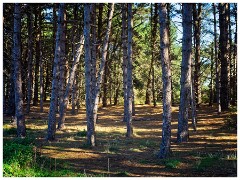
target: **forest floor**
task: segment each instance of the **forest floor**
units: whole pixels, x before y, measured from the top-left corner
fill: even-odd
[[[99,108],[99,112],[98,121],[96,126],[97,146],[93,148],[86,146],[86,130],[85,109],[81,108],[77,115],[71,115],[70,110],[67,112],[66,123],[66,128],[61,131],[57,131],[56,136],[57,140],[53,142],[45,142],[49,104],[46,104],[43,113],[39,113],[39,107],[33,107],[31,113],[26,116],[26,123],[28,136],[33,137],[38,151],[41,155],[50,159],[50,163],[49,168],[56,171],[62,169],[70,170],[91,175],[114,176],[149,176],[154,177],[159,176],[186,177],[184,176],[192,177],[233,176],[237,176],[237,110],[223,113],[219,116],[216,111],[216,107],[202,106],[197,110],[198,118],[197,131],[194,132],[189,122],[190,136],[189,141],[185,143],[176,143],[177,127],[178,107],[173,107],[172,128],[172,156],[165,160],[156,159],[161,140],[162,118],[162,106],[153,107],[148,105],[136,105],[136,114],[133,118],[134,137],[130,139],[125,138],[126,126],[122,121],[123,117],[123,106],[109,106],[105,108]],[[15,138],[15,135],[7,132],[8,129],[12,128],[10,116],[4,116],[4,141]]]

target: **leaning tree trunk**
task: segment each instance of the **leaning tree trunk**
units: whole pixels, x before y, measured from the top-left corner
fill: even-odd
[[[127,3],[128,9],[128,43],[127,62],[128,60],[127,69],[127,122],[126,120],[127,128],[127,132],[126,136],[128,137],[132,137],[133,133],[132,122],[132,109],[133,97],[132,72],[132,36],[133,18],[132,9],[132,5],[130,2],[128,5]]]
[[[33,76],[32,71],[33,53],[33,25],[32,21],[33,21],[32,13],[32,9],[31,4],[28,4],[28,8],[29,8],[27,12],[27,18],[28,36],[28,72],[27,77],[28,81],[27,88],[27,105],[26,112],[28,113],[30,112],[30,108],[32,99],[32,90]]]
[[[69,97],[69,93],[72,88],[74,81],[75,73],[77,69],[78,64],[80,59],[81,54],[82,54],[84,42],[84,36],[81,36],[79,44],[76,52],[74,58],[70,74],[68,81],[67,88],[66,86],[66,91],[65,91],[63,100],[60,105],[59,115],[60,115],[58,123],[58,129],[60,129],[64,128],[64,124],[66,115],[66,111],[68,103]],[[75,104],[75,100],[73,100],[74,102]]]
[[[114,10],[114,4],[113,2],[110,6],[110,10],[108,20],[107,28],[105,38],[103,43],[102,58],[100,64],[100,68],[98,72],[97,80],[94,94],[93,99],[94,99],[93,110],[92,108],[93,118],[94,122],[96,122],[97,118],[97,114],[98,108],[99,98],[101,86],[102,81],[103,77],[103,75],[105,67],[106,60],[108,47],[109,39],[111,30],[113,14]]]
[[[126,3],[122,3],[122,40],[123,58],[123,66],[122,64],[123,72],[123,84],[124,102],[124,114],[123,121],[126,122],[127,120],[127,10]]]
[[[184,3],[183,4],[183,19],[182,23],[183,29],[182,50],[182,54],[181,73],[181,77],[180,84],[181,82],[180,99],[179,111],[178,124],[177,141],[180,142],[188,141],[189,136],[188,127],[188,115],[190,94],[191,80],[191,61],[192,41],[192,4]]]
[[[65,5],[66,4],[62,3],[59,5],[58,16],[58,22],[56,38],[55,54],[54,59],[53,75],[52,84],[52,90],[51,94],[50,107],[48,119],[48,125],[47,140],[49,140],[51,141],[55,139],[56,125],[56,113],[57,105],[58,91],[58,87],[59,67],[59,62],[61,59],[62,51],[61,53],[63,32],[64,14]]]
[[[17,121],[17,136],[20,137],[25,137],[26,135],[25,116],[24,118],[23,109],[22,90],[21,68],[21,4],[17,3],[15,4],[14,13],[14,25],[13,44],[13,52],[14,72],[14,80],[15,100],[15,104],[16,108],[15,113],[15,117]]]
[[[228,25],[229,21],[228,16],[228,3],[219,3],[219,24],[220,28],[219,47],[219,58],[221,62],[221,87],[220,94],[221,92],[220,101],[222,110],[228,110],[229,108],[229,90],[228,92],[229,84],[229,63],[228,54],[229,54],[228,50],[229,46],[228,41]]]
[[[160,33],[160,41],[161,57],[162,71],[163,91],[163,116],[162,137],[162,141],[160,147],[160,151],[158,155],[159,158],[166,158],[170,154],[171,138],[171,124],[172,112],[172,108],[171,103],[172,105],[171,98],[171,64],[169,50],[168,45],[169,47],[169,41],[168,30],[169,28],[167,22],[167,5],[166,3],[163,3],[159,4],[159,13]]]

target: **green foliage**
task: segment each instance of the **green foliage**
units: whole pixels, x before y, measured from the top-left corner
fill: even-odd
[[[78,173],[71,170],[67,170],[67,169],[60,170],[55,167],[56,171],[52,170],[53,166],[51,164],[51,159],[43,156],[40,156],[36,151],[36,147],[33,146],[32,139],[27,138],[23,139],[18,139],[18,138],[11,141],[4,142],[3,147],[3,176],[6,177],[80,177],[103,176],[102,174],[98,175],[95,175],[83,173]],[[36,154],[36,158],[34,158],[35,156]]]
[[[167,159],[169,160],[165,160],[165,167],[168,168],[173,169],[177,168],[180,163],[180,161],[176,159]]]
[[[213,155],[210,156],[201,158],[201,159],[196,162],[195,168],[200,171],[202,171],[212,166],[217,162],[219,158],[215,156],[211,156]]]

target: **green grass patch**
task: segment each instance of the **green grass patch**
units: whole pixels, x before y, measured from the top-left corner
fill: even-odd
[[[219,158],[214,156],[207,156],[209,157],[204,157],[200,159],[197,161],[195,166],[196,170],[202,171],[213,166],[218,162]]]
[[[33,140],[29,138],[15,138],[17,139],[4,141],[3,146],[3,176],[6,177],[93,177],[98,176],[102,177],[102,174],[89,174],[76,172],[70,169],[65,169],[61,167],[65,164],[62,160],[58,160],[43,156],[40,153],[34,145]]]
[[[85,129],[82,131],[80,131],[76,133],[76,136],[81,137],[86,137],[87,135],[87,131]]]
[[[179,160],[175,159],[168,159],[164,161],[165,167],[166,168],[173,169],[177,168],[180,164],[181,162]]]

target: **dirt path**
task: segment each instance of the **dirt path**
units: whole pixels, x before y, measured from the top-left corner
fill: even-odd
[[[91,174],[103,174],[106,176],[196,176],[237,176],[236,163],[237,141],[237,130],[225,127],[226,122],[229,117],[229,113],[224,113],[220,116],[217,115],[215,108],[204,106],[198,110],[198,119],[197,132],[194,132],[190,123],[190,137],[189,142],[180,144],[176,143],[178,107],[173,107],[172,134],[172,156],[166,160],[158,160],[155,155],[158,153],[161,140],[162,110],[161,106],[154,108],[150,106],[142,105],[136,107],[136,115],[133,122],[134,130],[134,139],[126,139],[125,134],[126,130],[124,121],[122,123],[123,111],[123,106],[112,106],[105,108],[100,108],[98,122],[96,129],[97,133],[97,147],[90,148],[85,144],[86,138],[84,129],[86,129],[85,113],[84,108],[80,110],[79,115],[71,116],[69,110],[66,122],[66,129],[57,132],[57,141],[51,143],[45,142],[47,123],[47,117],[48,107],[44,107],[44,113],[40,113],[38,108],[34,109],[27,118],[27,127],[36,138],[37,145],[43,155],[57,160],[57,168],[73,169],[79,172],[83,172]],[[8,118],[5,116],[5,123],[8,123]]]

